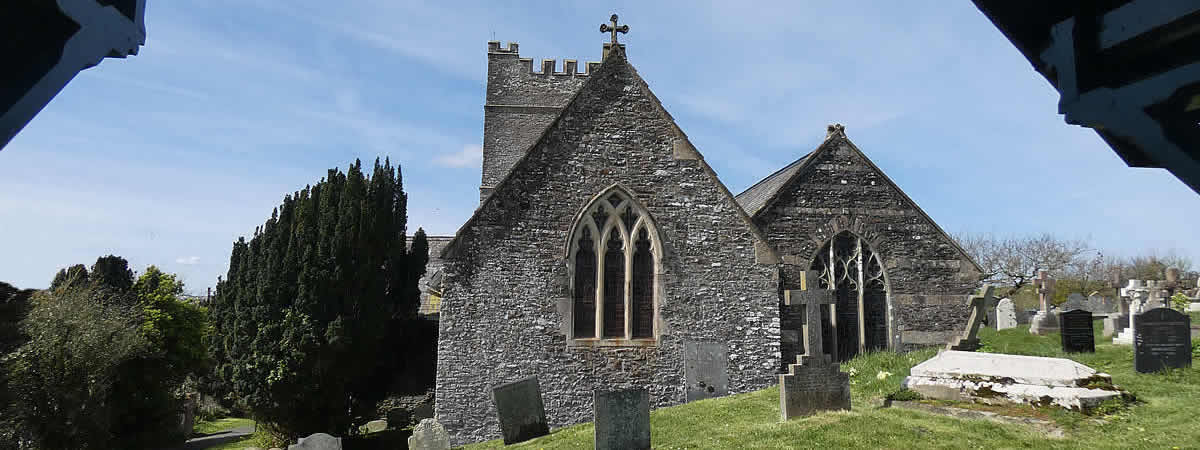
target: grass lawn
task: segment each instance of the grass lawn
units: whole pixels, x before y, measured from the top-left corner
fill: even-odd
[[[987,409],[1051,420],[1064,430],[1066,437],[1055,439],[1030,426],[961,419],[906,409],[881,407],[881,398],[900,389],[900,384],[912,366],[936,354],[936,348],[903,354],[882,352],[863,355],[843,365],[842,371],[852,372],[852,411],[821,414],[784,423],[780,422],[778,387],[656,410],[651,413],[652,444],[657,448],[943,448],[947,449],[1036,448],[1160,448],[1200,448],[1200,427],[1194,423],[1200,408],[1200,370],[1193,368],[1148,375],[1133,372],[1131,347],[1111,345],[1111,338],[1100,338],[1100,327],[1097,321],[1097,352],[1093,354],[1062,354],[1058,335],[1030,336],[1027,326],[1001,331],[982,329],[979,334],[988,352],[1070,358],[1113,376],[1113,383],[1136,395],[1138,402],[1103,415],[1088,416],[1055,408],[1012,407]],[[510,448],[585,449],[592,447],[593,427],[588,423],[555,430],[550,435],[515,445]],[[504,447],[501,440],[467,446],[471,449]],[[880,372],[891,372],[880,380]]]

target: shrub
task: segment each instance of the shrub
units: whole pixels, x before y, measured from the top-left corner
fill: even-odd
[[[4,359],[15,400],[9,412],[24,436],[35,448],[62,449],[112,448],[112,410],[115,405],[110,397],[125,365],[150,353],[152,348],[139,331],[140,315],[136,309],[96,299],[90,289],[67,287],[52,293],[44,292],[34,295],[32,308],[22,325],[30,340]]]

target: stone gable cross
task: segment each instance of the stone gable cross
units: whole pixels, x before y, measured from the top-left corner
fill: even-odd
[[[617,35],[618,32],[627,34],[630,28],[627,24],[625,25],[617,26],[618,15],[614,14],[610,18],[611,26],[607,24],[601,24],[600,28],[600,32],[604,33],[611,32],[611,42],[614,46],[618,44]]]
[[[1047,272],[1043,271],[1039,271],[1038,278],[1034,280],[1034,285],[1037,289],[1039,295],[1040,307],[1043,312],[1049,311],[1049,297],[1053,294],[1055,281],[1056,280],[1048,278]]]
[[[806,271],[800,281],[801,290],[784,290],[784,305],[805,305],[805,322],[803,328],[805,351],[803,358],[807,362],[818,364],[827,364],[831,362],[831,356],[823,354],[823,341],[820,305],[828,305],[835,304],[834,290],[820,289],[816,284],[819,274],[815,271]],[[808,280],[812,280],[812,286],[808,286]]]

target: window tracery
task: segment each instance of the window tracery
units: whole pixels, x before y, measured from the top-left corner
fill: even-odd
[[[618,342],[629,340],[654,340],[657,309],[656,280],[661,253],[657,232],[647,211],[622,189],[614,186],[594,199],[579,217],[573,228],[569,257],[572,293],[572,338]]]

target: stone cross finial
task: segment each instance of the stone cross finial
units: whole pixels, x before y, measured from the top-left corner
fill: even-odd
[[[801,279],[801,290],[784,290],[784,305],[805,305],[805,323],[803,327],[805,352],[804,356],[811,361],[818,363],[828,362],[823,352],[823,336],[821,326],[821,305],[835,304],[834,291],[819,288],[816,281],[818,275],[816,271],[806,271]]]
[[[618,44],[617,35],[618,32],[627,34],[630,28],[627,24],[625,25],[617,26],[618,17],[617,13],[610,16],[611,27],[609,24],[602,24],[600,27],[600,32],[605,33],[611,32],[611,42],[614,46]]]
[[[1039,271],[1038,278],[1034,280],[1034,284],[1038,291],[1041,311],[1049,311],[1049,298],[1052,294],[1054,289],[1055,280],[1048,277],[1047,273],[1044,271]]]

